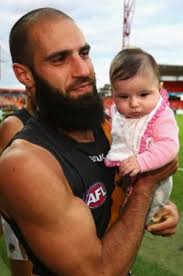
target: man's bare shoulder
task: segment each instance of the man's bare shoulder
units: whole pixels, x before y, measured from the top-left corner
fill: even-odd
[[[63,174],[62,170],[58,162],[53,155],[43,148],[22,139],[17,139],[4,151],[0,157],[0,180],[1,178],[0,190],[3,189],[3,185],[6,190],[8,190],[8,187],[12,187],[12,185],[17,188],[20,187],[23,191],[23,188],[28,189],[33,185],[32,183],[38,182],[38,178],[39,180],[44,182],[48,174],[51,176],[55,175],[59,177],[64,175]],[[39,186],[36,187],[39,188]]]
[[[0,208],[12,216],[16,214],[11,214],[11,210],[16,210],[17,213],[22,213],[26,205],[26,216],[29,209],[36,211],[39,207],[39,212],[43,212],[44,209],[48,201],[50,205],[54,198],[56,199],[56,195],[66,196],[67,185],[64,174],[57,160],[46,150],[36,145],[18,138],[4,151],[0,158],[0,180],[1,178],[0,188],[1,198],[5,205]]]
[[[57,169],[61,170],[61,168],[58,162],[52,154],[48,151],[40,146],[37,145],[25,140],[21,139],[16,139],[18,140],[13,141],[11,145],[3,152],[0,158],[0,172],[2,173],[4,170],[1,169],[3,167],[4,169],[8,168],[11,172],[11,168],[15,168],[14,169],[13,171],[17,171],[17,173],[22,170],[22,174],[26,171],[31,169],[32,172],[32,170],[36,171],[39,165],[40,166],[41,165],[46,167],[50,167],[50,169],[56,168]]]

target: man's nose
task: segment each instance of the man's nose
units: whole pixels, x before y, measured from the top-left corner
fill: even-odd
[[[73,76],[74,77],[88,77],[90,74],[90,70],[89,65],[87,61],[87,59],[84,59],[78,55],[73,58],[72,68]]]

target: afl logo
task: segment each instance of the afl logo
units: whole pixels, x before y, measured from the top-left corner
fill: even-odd
[[[87,193],[85,197],[85,201],[86,203],[91,209],[96,208],[102,205],[105,201],[107,197],[107,192],[105,186],[100,182],[98,182],[91,186]]]

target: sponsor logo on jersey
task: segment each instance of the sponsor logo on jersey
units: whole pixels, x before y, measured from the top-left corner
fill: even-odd
[[[107,196],[107,192],[105,187],[103,183],[99,182],[93,184],[88,191],[84,199],[86,203],[91,209],[96,208],[102,205],[106,200]]]
[[[94,162],[102,162],[105,158],[103,152],[102,154],[91,156],[88,157]]]

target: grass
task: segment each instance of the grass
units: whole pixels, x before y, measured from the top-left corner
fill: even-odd
[[[0,238],[0,275],[3,276],[10,276],[9,265],[8,258],[7,258],[5,245],[2,235]]]
[[[145,235],[135,263],[132,270],[133,272],[133,276],[183,276],[183,236],[182,238],[183,229],[183,171],[178,171],[174,177],[174,186],[173,191],[171,196],[171,200],[175,202],[180,212],[181,219],[178,228],[177,233],[173,237],[167,238],[160,237],[151,235],[152,234],[146,233]],[[8,265],[8,260],[6,254],[5,246],[2,237],[0,239],[0,276],[10,276]],[[180,163],[180,167],[183,168],[183,114],[176,117],[180,130],[180,140],[182,143],[180,147],[179,159]]]
[[[133,272],[133,276],[183,276],[183,239],[182,235],[183,231],[183,171],[178,171],[174,177],[174,186],[173,191],[171,196],[171,200],[176,203],[180,213],[180,222],[178,227],[177,232],[173,237],[165,238],[151,235],[150,233],[146,233],[145,235],[135,263],[132,270]],[[180,144],[179,161],[179,167],[183,168],[183,115],[177,115],[176,117],[179,127],[180,131],[179,135],[181,146]]]
[[[148,233],[146,233],[135,263],[133,270],[135,276],[147,275],[150,276],[165,276],[170,275],[183,276],[183,264],[182,266],[183,259],[183,241],[182,237],[183,229],[183,224],[181,221],[176,234],[174,237],[166,238],[154,236]]]

